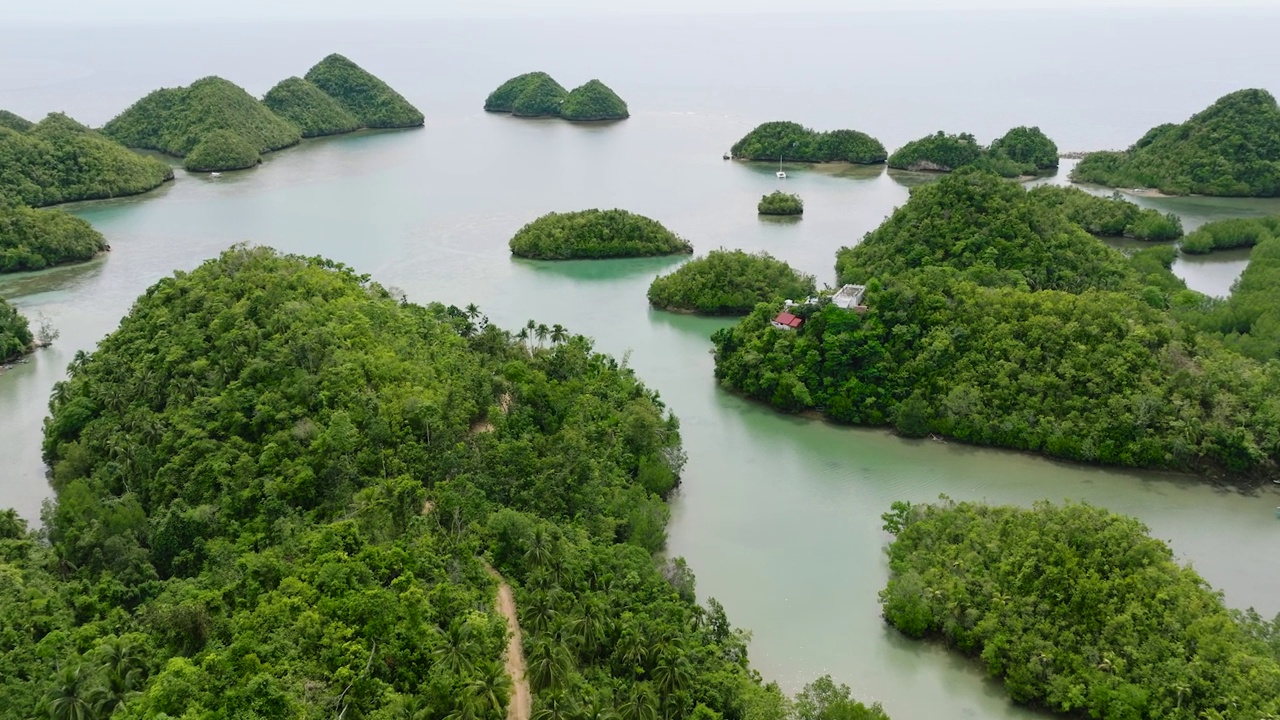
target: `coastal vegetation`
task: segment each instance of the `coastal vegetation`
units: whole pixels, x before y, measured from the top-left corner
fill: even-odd
[[[1212,301],[1200,312],[1187,312],[1181,317],[1216,336],[1227,346],[1245,355],[1261,361],[1280,360],[1280,304],[1275,299],[1280,296],[1280,217],[1210,223],[1202,228],[1215,242],[1244,243],[1250,238],[1256,243],[1249,255],[1249,263],[1233,287],[1231,295],[1225,299]],[[1190,241],[1197,233],[1193,233],[1185,240]]]
[[[342,55],[331,54],[312,67],[304,78],[335,100],[366,128],[404,128],[421,126],[424,122],[424,114],[384,82]]]
[[[1280,366],[1241,355],[1199,328],[1193,318],[1204,318],[1207,298],[1189,290],[1167,270],[1174,251],[1165,246],[1127,258],[1099,242],[1052,204],[1039,202],[1034,194],[984,171],[964,170],[913,191],[911,199],[857,246],[839,251],[837,281],[868,285],[865,315],[822,302],[790,310],[806,321],[798,331],[779,331],[769,325],[777,307],[760,306],[738,325],[715,333],[716,377],[730,387],[790,413],[818,407],[831,419],[857,424],[890,425],[907,436],[941,435],[977,444],[1003,446],[1086,462],[1231,474],[1236,481],[1277,476],[1279,422],[1273,399],[1280,395]]]
[[[1245,218],[1221,220],[1207,223],[1185,237],[1179,247],[1183,252],[1191,254],[1206,254],[1219,250],[1250,248],[1280,233],[1280,215],[1262,218]]]
[[[882,709],[862,706],[826,677],[810,685],[793,703],[749,669],[746,635],[732,628],[718,602],[696,603],[694,578],[682,562],[655,555],[665,543],[666,503],[683,466],[678,422],[624,364],[593,352],[589,339],[532,322],[515,335],[489,324],[477,308],[411,305],[339,264],[238,247],[151,287],[93,354],[79,353],[53,394],[43,445],[57,499],[46,507],[42,535],[32,534],[12,511],[0,514],[0,601],[1,718],[343,717],[500,720],[506,716],[510,679],[501,666],[507,626],[494,607],[496,584],[488,566],[514,587],[536,717],[696,718],[700,720],[882,720]]]
[[[962,167],[973,167],[989,171],[1008,178],[1038,175],[1055,170],[1059,164],[1057,146],[1038,128],[1019,127],[1012,130],[987,148],[980,145],[972,134],[964,133],[952,135],[940,131],[908,143],[888,157],[888,164],[890,168],[917,171],[950,172]]]
[[[130,147],[150,149],[185,158],[214,131],[225,131],[237,136],[255,152],[254,164],[260,154],[297,144],[302,133],[297,125],[276,115],[265,105],[231,82],[217,77],[205,77],[186,87],[160,89],[149,94],[104,126],[103,133]],[[220,138],[213,147],[201,153],[197,160],[216,159],[219,155],[213,151],[234,147],[237,151],[224,154],[230,165],[223,167],[200,164],[199,170],[239,169],[245,167],[241,143],[231,144]]]
[[[989,675],[1000,678],[1012,699],[1063,713],[1098,718],[1262,718],[1280,715],[1280,616],[1273,623],[1225,608],[1222,598],[1193,569],[1178,565],[1170,548],[1138,521],[1085,505],[1040,503],[1029,509],[949,502],[932,505],[895,504],[885,516],[885,529],[895,536],[889,548],[890,581],[880,596],[886,621],[910,638],[935,638],[979,660]]]
[[[606,210],[592,209],[583,211],[560,213],[552,212],[529,223],[519,230],[510,241],[510,250],[518,257],[548,260],[588,258],[618,258],[692,253],[692,246],[656,221],[643,216],[618,209]]]
[[[630,116],[627,105],[617,93],[597,79],[592,79],[569,92],[560,105],[560,116],[569,121],[600,121],[624,119]]]
[[[38,270],[57,265],[88,260],[108,248],[103,236],[86,221],[59,210],[34,209],[0,199],[0,273]]]
[[[881,142],[864,133],[854,130],[815,131],[793,122],[776,121],[761,124],[735,143],[730,150],[731,157],[759,161],[778,160],[815,163],[839,161],[860,164],[877,164],[885,162],[888,154]]]
[[[0,297],[0,363],[8,362],[34,349],[34,338],[31,332],[27,319],[23,316],[11,305]],[[5,517],[0,512],[0,550],[4,547],[4,534],[3,525]],[[4,563],[0,562],[1,569]]]
[[[83,200],[108,198],[139,194],[155,188],[173,177],[172,168],[157,159],[141,155],[59,113],[54,113],[22,132],[13,128],[22,126],[12,122],[0,127],[0,193],[27,205],[38,207]]]
[[[263,103],[276,114],[300,127],[302,137],[307,138],[348,133],[364,127],[359,119],[313,83],[298,77],[291,77],[277,84],[263,97]]]
[[[257,149],[242,136],[229,130],[219,129],[205,134],[186,157],[184,165],[187,170],[198,172],[236,170],[250,168],[261,162],[261,156]]]
[[[758,213],[769,215],[801,215],[803,211],[803,202],[798,195],[786,193],[779,191],[763,196],[758,204]]]
[[[1091,234],[1101,237],[1124,237],[1147,241],[1172,241],[1184,236],[1181,221],[1174,213],[1161,213],[1155,209],[1141,208],[1115,192],[1109,197],[1096,196],[1074,187],[1043,185],[1030,190],[1030,195],[1038,201],[1061,208],[1068,218],[1082,227]]]
[[[1151,129],[1127,150],[1090,153],[1072,171],[1072,180],[1116,187],[1155,188],[1164,193],[1175,195],[1197,194],[1223,196],[1280,196],[1280,110],[1274,97],[1267,90],[1247,89],[1228,94],[1181,124],[1164,124]]]
[[[741,250],[718,249],[684,264],[673,273],[655,278],[647,291],[650,304],[662,309],[716,315],[748,314],[759,303],[791,299],[802,301],[816,293],[815,277],[797,271],[784,262],[764,253],[749,254]]]
[[[484,106],[485,111],[510,113],[520,117],[559,117],[573,121],[594,121],[623,119],[629,116],[627,105],[614,91],[598,80],[592,80],[569,92],[547,73],[538,71],[523,74],[507,80],[487,97]]]
[[[34,123],[9,111],[0,109],[0,127],[4,127],[19,132],[25,132],[33,127]]]

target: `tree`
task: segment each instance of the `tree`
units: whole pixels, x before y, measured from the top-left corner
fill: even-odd
[[[96,709],[98,689],[93,684],[91,676],[81,664],[60,667],[53,680],[52,686],[45,697],[50,717],[54,720],[96,720],[99,716]]]

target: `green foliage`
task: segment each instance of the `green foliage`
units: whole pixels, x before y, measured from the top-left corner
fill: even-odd
[[[4,110],[0,110],[0,127],[4,127],[20,133],[25,132],[33,127],[35,124],[9,111]]]
[[[1273,230],[1280,230],[1280,217],[1262,218],[1264,219],[1248,218],[1232,219],[1216,221],[1205,224],[1186,237],[1180,245],[1182,252],[1193,254],[1205,254],[1218,250],[1253,247],[1261,242],[1273,238]]]
[[[511,111],[514,115],[524,117],[558,117],[561,113],[561,106],[567,96],[567,91],[551,77],[538,72],[530,78],[525,88],[515,100]]]
[[[597,79],[593,79],[567,93],[560,106],[560,116],[571,121],[596,121],[624,119],[629,117],[628,105],[610,88]]]
[[[961,651],[979,658],[991,676],[1001,678],[1013,700],[1079,716],[1140,719],[1259,718],[1280,714],[1280,661],[1267,642],[1274,631],[1255,615],[1241,622],[1193,570],[1178,565],[1169,546],[1148,536],[1148,529],[1136,520],[1084,505],[1037,505],[1032,509],[949,503],[911,507],[889,550],[891,579],[880,595],[886,621],[910,637],[937,637]]]
[[[347,133],[362,128],[361,122],[349,111],[311,82],[297,77],[292,77],[278,83],[263,97],[263,103],[275,113],[298,126],[301,130],[302,137],[307,138]]]
[[[185,157],[213,132],[221,130],[235,134],[257,153],[269,152],[296,144],[302,136],[297,125],[276,115],[265,105],[234,84],[218,77],[205,77],[186,87],[162,89],[152,92],[105,125],[102,132],[128,146],[156,150],[178,157]],[[220,139],[214,148],[225,149],[228,143]],[[219,157],[207,149],[206,157]]]
[[[941,131],[907,143],[888,158],[890,168],[918,171],[950,172],[963,167],[975,167],[1009,178],[1041,174],[1057,167],[1057,146],[1037,128],[1018,127],[1011,130],[1003,137],[996,140],[989,149],[982,147],[971,134],[949,135]]]
[[[484,109],[490,112],[513,112],[516,102],[525,91],[537,85],[544,85],[548,82],[555,83],[551,76],[544,72],[537,71],[516,76],[506,81],[491,93],[486,99]]]
[[[828,675],[822,677],[807,685],[794,701],[794,720],[890,720],[878,703],[868,707],[851,698],[850,687],[837,683]]]
[[[692,253],[691,245],[652,219],[619,209],[607,210],[592,209],[583,211],[547,214],[522,227],[509,242],[513,254],[520,257],[549,260],[585,258],[618,258]]]
[[[776,191],[763,197],[758,204],[758,213],[772,215],[799,215],[803,213],[803,203],[799,195],[784,193],[780,191]]]
[[[731,152],[732,157],[753,160],[783,160],[797,162],[829,162],[838,161],[862,164],[876,164],[884,162],[887,156],[884,146],[876,139],[864,133],[853,130],[837,130],[825,132],[817,132],[793,122],[777,121],[762,123],[733,145]]]
[[[0,298],[0,362],[7,362],[32,350],[34,346],[34,339],[29,327],[27,319],[23,316],[10,304]],[[0,540],[0,550],[4,547],[2,538]],[[0,563],[0,575],[5,567]]]
[[[1280,216],[1260,219],[1211,223],[1201,228],[1218,243],[1243,243],[1252,238],[1257,242],[1250,254],[1249,263],[1233,287],[1230,298],[1180,313],[1181,318],[1219,337],[1228,347],[1258,360],[1280,359],[1280,305],[1275,301],[1280,295]],[[1187,237],[1190,242],[1199,231]],[[1182,246],[1186,252],[1186,240]]]
[[[87,260],[108,248],[104,237],[86,221],[58,210],[37,210],[17,205],[6,207],[0,204],[0,273],[37,270],[56,265]]]
[[[261,162],[261,156],[255,147],[242,136],[228,130],[214,130],[204,135],[184,160],[184,166],[188,171],[199,172],[245,169],[256,165]]]
[[[1059,164],[1057,145],[1037,127],[1020,126],[1012,129],[1002,137],[992,142],[989,151],[992,156],[1006,158],[1019,165],[1032,167],[1039,171],[1056,169]]]
[[[785,263],[765,253],[749,254],[743,251],[719,249],[686,263],[673,273],[656,278],[649,287],[648,296],[650,303],[659,308],[717,315],[749,313],[758,303],[789,299],[802,300],[816,293],[814,277],[798,272]]]
[[[1123,199],[1119,193],[1114,193],[1109,197],[1099,197],[1074,187],[1042,185],[1029,191],[1032,197],[1048,205],[1061,208],[1070,220],[1095,236],[1106,237],[1127,237],[1148,241],[1171,241],[1182,237],[1183,231],[1180,219],[1173,213],[1162,213],[1153,209],[1145,209]]]
[[[170,167],[158,160],[140,155],[60,114],[53,114],[23,133],[0,126],[0,192],[27,205],[44,206],[74,201],[134,195],[153,189],[174,176]]]
[[[400,128],[421,126],[424,122],[424,114],[384,82],[340,54],[331,54],[310,69],[304,78],[334,99],[360,121],[367,128]]]
[[[1251,89],[1228,94],[1182,124],[1166,124],[1154,128],[1126,151],[1090,153],[1072,171],[1073,180],[1117,187],[1152,187],[1169,194],[1196,194],[1226,196],[1280,196],[1280,107],[1273,96],[1265,90]]]
[[[961,167],[974,165],[985,156],[985,151],[971,134],[948,135],[940,131],[934,134],[909,142],[889,156],[888,165],[892,168],[910,170],[952,171]]]
[[[1275,476],[1280,455],[1279,366],[1245,358],[1197,330],[1195,320],[1211,318],[1203,297],[1190,291],[1168,271],[1173,249],[1156,247],[1129,260],[1101,244],[1036,195],[986,173],[964,171],[914,190],[910,201],[856,247],[839,252],[838,281],[868,284],[867,312],[861,315],[821,303],[794,310],[808,321],[796,332],[777,331],[769,323],[777,307],[760,306],[738,325],[715,334],[717,379],[788,412],[820,407],[830,418],[851,423],[894,426],[910,436],[934,433],[974,443],[1022,449],[1075,460],[1130,466],[1231,473],[1238,479]],[[1240,292],[1263,326],[1250,341],[1273,340],[1274,285],[1262,278],[1258,295]]]

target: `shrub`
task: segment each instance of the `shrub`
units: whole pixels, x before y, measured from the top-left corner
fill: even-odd
[[[762,197],[758,205],[758,213],[769,215],[799,215],[803,213],[803,202],[798,195],[776,191]]]

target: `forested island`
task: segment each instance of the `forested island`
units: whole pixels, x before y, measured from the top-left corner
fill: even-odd
[[[386,129],[420,127],[424,124],[424,114],[383,81],[340,54],[331,54],[320,61],[307,72],[305,79],[333,99],[360,122],[364,128]]]
[[[86,221],[59,210],[29,208],[0,196],[0,273],[38,270],[57,265],[88,260],[108,248],[104,237]]]
[[[0,694],[5,718],[349,717],[502,720],[512,684],[501,663],[508,630],[494,603],[498,574],[515,589],[535,717],[730,720],[884,720],[883,710],[863,706],[825,677],[791,702],[749,668],[745,635],[731,628],[718,602],[696,603],[693,577],[682,562],[655,556],[665,543],[666,503],[684,462],[677,421],[625,365],[593,352],[589,339],[542,326],[514,335],[489,324],[477,308],[409,305],[343,265],[241,247],[152,286],[93,354],[78,353],[52,398],[43,447],[57,499],[47,507],[42,534],[31,533],[11,510],[0,514],[1,594]]]
[[[1280,391],[1280,364],[1264,364],[1230,349],[1195,321],[1211,317],[1209,298],[1189,290],[1169,270],[1175,251],[1163,245],[1127,258],[1091,236],[1056,205],[990,173],[966,169],[914,190],[909,201],[855,247],[841,250],[837,262],[838,282],[866,284],[865,313],[850,312],[825,300],[789,310],[804,320],[799,330],[778,330],[769,323],[778,307],[759,307],[738,325],[715,333],[716,377],[728,386],[791,413],[813,408],[840,422],[892,426],[906,436],[940,435],[978,444],[1016,448],[1079,461],[1202,472],[1240,482],[1278,477],[1280,419],[1271,408]],[[1254,323],[1235,342],[1274,346],[1274,313],[1270,324]],[[1251,311],[1263,310],[1265,299],[1252,295]]]
[[[513,255],[524,258],[548,260],[622,258],[692,253],[692,246],[656,221],[621,209],[604,210],[592,209],[583,211],[547,214],[527,224],[514,235],[509,244]]]
[[[648,298],[651,304],[660,309],[714,315],[739,315],[749,313],[758,303],[790,299],[802,301],[816,293],[815,277],[797,271],[784,262],[764,253],[749,254],[741,250],[718,249],[684,264],[673,273],[655,278],[648,290]]]
[[[263,103],[275,113],[298,126],[302,137],[307,138],[348,133],[363,128],[362,122],[352,113],[310,81],[295,76],[280,82],[264,96]]]
[[[963,167],[975,167],[1010,178],[1048,174],[1058,167],[1058,147],[1037,127],[1019,127],[1013,129],[987,147],[981,146],[971,134],[949,135],[941,131],[908,143],[888,157],[888,164],[891,168],[915,171],[950,172]]]
[[[1099,237],[1123,237],[1146,241],[1174,241],[1184,236],[1180,218],[1172,213],[1162,213],[1153,209],[1143,209],[1114,192],[1110,197],[1099,197],[1077,188],[1065,186],[1043,185],[1029,190],[1035,199],[1043,203],[1060,207],[1068,218],[1092,234]]]
[[[118,197],[139,194],[154,189],[173,177],[172,169],[164,162],[131,151],[120,144],[60,113],[52,113],[39,123],[32,124],[8,112],[7,119],[0,122],[0,194],[29,206],[38,207],[76,201]]]
[[[877,164],[885,162],[888,154],[881,142],[867,134],[854,130],[815,131],[793,122],[775,121],[761,124],[735,143],[730,150],[730,157],[737,159],[764,161],[768,160],[812,163],[843,162],[858,164]]]
[[[31,352],[34,348],[34,338],[30,329],[27,319],[5,300],[0,297],[0,363],[7,363],[27,353]],[[0,512],[0,549],[4,548],[3,514]],[[0,627],[3,627],[3,620],[0,620]]]
[[[793,216],[803,214],[803,202],[798,195],[786,193],[779,191],[775,191],[762,197],[757,206],[758,214],[769,215]]]
[[[1168,123],[1153,128],[1124,152],[1107,151],[1088,154],[1072,171],[1072,180],[1116,187],[1153,188],[1170,195],[1258,196],[1267,197],[1280,196],[1280,110],[1274,97],[1267,90],[1247,89],[1228,94],[1181,124]]]
[[[627,105],[613,90],[595,78],[569,92],[546,72],[536,71],[513,77],[502,84],[485,99],[484,108],[486,112],[509,113],[517,117],[557,117],[572,121],[588,122],[625,119],[630,116]]]
[[[1244,248],[1251,248],[1280,234],[1280,216],[1259,218],[1245,218],[1221,220],[1207,223],[1185,237],[1179,245],[1183,252],[1191,254],[1206,254],[1221,250]]]
[[[1280,360],[1280,273],[1280,217],[1220,221],[1207,224],[1183,240],[1183,250],[1188,253],[1187,244],[1210,242],[1216,247],[1243,247],[1253,242],[1248,264],[1226,299],[1212,301],[1201,311],[1188,311],[1181,314],[1181,318],[1216,336],[1229,348],[1260,361]]]
[[[896,536],[889,548],[890,582],[880,595],[886,621],[910,638],[938,638],[953,648],[979,659],[989,675],[999,678],[1014,701],[1082,717],[1187,720],[1206,718],[1265,718],[1280,715],[1280,615],[1272,622],[1226,608],[1221,597],[1194,570],[1178,565],[1170,548],[1138,521],[1089,506],[1037,504],[1033,509],[947,502],[937,505],[896,504],[884,517],[886,530]]]

